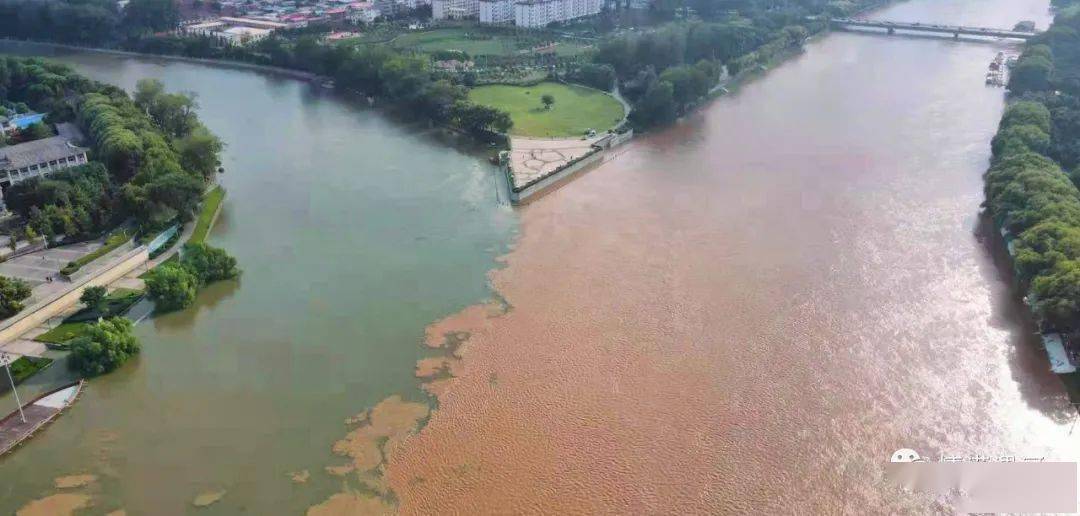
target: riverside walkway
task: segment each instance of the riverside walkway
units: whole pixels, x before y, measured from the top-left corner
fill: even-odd
[[[1027,32],[990,28],[930,24],[915,22],[903,22],[833,18],[830,22],[830,26],[835,29],[868,28],[885,29],[888,34],[894,34],[897,30],[946,34],[950,34],[957,38],[961,35],[1006,38],[1027,40],[1039,33],[1033,32]]]

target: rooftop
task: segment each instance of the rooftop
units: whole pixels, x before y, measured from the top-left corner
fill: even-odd
[[[17,169],[67,157],[85,152],[87,149],[73,145],[63,136],[52,137],[18,144],[0,148],[0,170]]]

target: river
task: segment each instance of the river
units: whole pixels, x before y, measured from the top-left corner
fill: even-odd
[[[881,479],[881,467],[893,450],[906,446],[927,454],[1010,454],[1078,460],[1080,445],[1071,433],[1076,418],[979,228],[979,208],[990,140],[1003,106],[1003,91],[982,86],[986,66],[1003,44],[836,33],[810,43],[803,53],[669,129],[634,141],[618,158],[516,212],[497,202],[492,169],[475,154],[299,82],[248,71],[171,61],[66,51],[55,55],[91,77],[130,88],[139,77],[158,77],[171,89],[197,92],[203,121],[228,143],[223,183],[229,192],[224,215],[210,241],[237,255],[245,273],[239,282],[218,284],[200,294],[199,307],[139,325],[144,351],[138,361],[91,383],[85,397],[56,424],[0,464],[0,511],[52,494],[55,477],[90,472],[100,479],[84,490],[102,512],[123,507],[131,513],[184,513],[199,493],[226,490],[208,513],[296,513],[338,492],[362,489],[355,478],[330,476],[322,467],[341,463],[330,447],[350,431],[344,420],[395,394],[423,402],[412,367],[424,355],[425,325],[492,295],[485,274],[504,253],[506,265],[491,274],[491,285],[512,308],[500,317],[472,308],[429,329],[435,341],[444,330],[471,333],[451,367],[457,378],[438,381],[439,407],[422,431],[393,453],[385,474],[404,512],[762,512],[920,513],[948,509],[935,501],[901,492]],[[1048,25],[1046,0],[912,0],[874,14],[888,19],[1007,27],[1024,18]],[[387,427],[414,416],[394,401],[371,417]],[[301,484],[288,477],[303,469],[311,476]]]
[[[58,422],[0,463],[0,512],[9,513],[28,501],[52,492],[53,477],[79,473],[98,474],[94,504],[101,509],[126,508],[130,514],[181,514],[198,493],[226,489],[226,496],[212,508],[221,513],[298,513],[340,488],[340,480],[321,471],[332,459],[330,448],[345,430],[344,420],[393,393],[424,402],[413,376],[413,363],[426,353],[421,345],[426,323],[490,296],[485,276],[517,231],[513,209],[497,202],[493,168],[483,157],[421,128],[400,124],[304,82],[249,71],[171,61],[58,50],[55,57],[95,79],[131,89],[140,78],[157,77],[171,90],[196,92],[202,121],[227,143],[221,182],[228,191],[223,213],[208,242],[235,254],[244,273],[239,281],[214,284],[201,293],[195,308],[144,322],[137,327],[144,349],[138,360],[115,373],[93,380],[79,402]],[[294,485],[288,473],[309,469],[310,481]],[[44,47],[18,46],[19,53],[47,52]]]

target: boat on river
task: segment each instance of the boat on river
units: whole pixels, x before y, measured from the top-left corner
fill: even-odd
[[[22,407],[10,413],[0,420],[0,456],[4,455],[26,440],[33,436],[37,431],[52,421],[64,410],[75,402],[83,387],[85,381],[81,380],[45,393],[26,403]]]

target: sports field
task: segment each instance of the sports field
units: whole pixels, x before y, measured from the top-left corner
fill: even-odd
[[[587,130],[592,129],[600,133],[612,128],[622,121],[624,114],[623,105],[612,96],[595,90],[551,82],[546,82],[530,87],[499,85],[480,86],[471,90],[468,97],[474,102],[508,111],[514,123],[511,133],[516,135],[545,138],[582,136]],[[545,109],[540,98],[546,94],[552,95],[555,101],[550,109]]]

